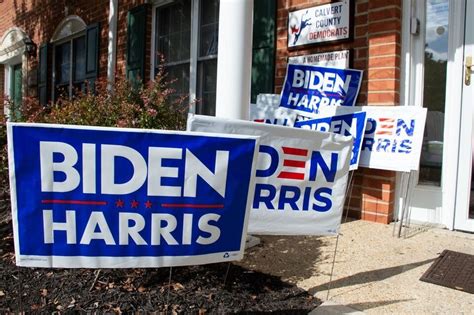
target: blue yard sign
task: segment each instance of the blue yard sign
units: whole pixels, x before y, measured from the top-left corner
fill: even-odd
[[[350,169],[353,170],[358,168],[360,154],[361,150],[362,140],[364,138],[364,134],[366,123],[366,112],[355,112],[353,113],[320,118],[295,121],[294,127],[326,132],[330,132],[347,136],[352,136],[354,139],[350,164]]]
[[[354,106],[358,95],[362,79],[362,70],[343,69],[306,65],[288,64],[286,77],[281,96],[280,106],[297,111],[303,114],[318,114],[321,109],[330,106]]]
[[[249,136],[237,136],[108,128],[26,124],[8,124],[10,170],[16,259],[18,265],[37,267],[157,267],[208,263],[241,259],[243,255],[249,208],[249,195],[253,195],[252,170],[257,138]]]

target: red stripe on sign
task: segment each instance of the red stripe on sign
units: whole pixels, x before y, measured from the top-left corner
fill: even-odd
[[[392,131],[379,131],[375,134],[382,135],[391,135],[392,133]]]
[[[285,159],[283,165],[289,167],[305,168],[306,162],[304,161],[289,160]]]
[[[263,123],[264,121],[264,119],[255,119],[254,122],[256,122]]]
[[[222,204],[162,204],[162,207],[167,208],[215,208],[224,208],[224,205]]]
[[[390,129],[394,127],[394,125],[381,125],[381,128]]]
[[[394,122],[394,119],[392,118],[379,118],[379,121],[382,122]]]
[[[304,180],[304,173],[288,172],[284,172],[283,170],[278,176],[278,178],[288,179],[303,180]]]
[[[283,151],[285,154],[294,155],[303,156],[307,156],[308,152],[308,150],[304,149],[295,148],[289,147],[282,147]]]
[[[44,204],[67,204],[86,205],[105,205],[108,203],[104,201],[92,201],[72,200],[42,200],[41,203]]]

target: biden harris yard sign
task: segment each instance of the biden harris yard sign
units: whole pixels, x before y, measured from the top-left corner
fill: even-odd
[[[125,129],[32,124],[8,124],[8,144],[16,259],[18,265],[34,267],[90,267],[94,268],[139,267],[157,267],[209,263],[242,259],[249,209],[254,187],[253,162],[256,155],[257,137]]]
[[[352,143],[352,138],[334,134],[251,122],[247,121],[215,118],[206,116],[190,115],[188,119],[188,131],[195,131],[253,135],[261,136],[258,151],[256,172],[253,174],[255,178],[255,189],[252,200],[248,232],[256,234],[279,235],[334,235],[338,231],[342,215]]]
[[[305,65],[288,64],[285,80],[281,95],[280,106],[296,111],[302,114],[318,114],[322,108],[330,106],[354,106],[358,95],[362,79],[362,70],[347,69],[343,69]]]
[[[367,113],[367,123],[361,149],[361,153],[359,166],[378,169],[408,172],[412,170],[418,170],[423,140],[427,109],[416,106],[365,106],[361,109]]]
[[[304,120],[295,121],[294,127],[325,132],[331,132],[344,135],[345,136],[352,136],[354,139],[354,143],[352,149],[352,154],[350,164],[350,170],[354,170],[358,168],[361,147],[366,124],[366,113],[362,111],[357,111],[359,112],[348,113],[340,115],[335,114],[329,115],[322,115],[321,117]],[[344,107],[337,107],[333,109],[342,108],[346,108]]]

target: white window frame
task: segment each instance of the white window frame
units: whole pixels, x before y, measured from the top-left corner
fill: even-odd
[[[87,26],[85,22],[77,15],[72,15],[67,17],[62,21],[61,21],[53,34],[51,42],[52,58],[52,66],[51,89],[51,96],[52,100],[56,101],[56,97],[55,93],[56,89],[56,47],[67,42],[70,42],[70,68],[69,79],[68,94],[71,98],[73,94],[73,54],[74,49],[73,40],[86,34]],[[57,38],[62,29],[66,24],[73,20],[78,22],[84,26],[83,30],[76,32],[64,37]]]
[[[455,194],[456,190],[456,173],[457,167],[452,167],[451,163],[458,160],[459,146],[459,129],[448,127],[460,125],[460,114],[462,83],[462,68],[464,29],[464,19],[458,18],[464,14],[465,6],[465,0],[449,0],[448,61],[446,84],[447,90],[445,104],[444,137],[443,142],[444,146],[442,166],[441,187],[425,185],[418,185],[418,174],[412,177],[410,184],[411,189],[418,189],[421,193],[434,194],[441,194],[441,209],[437,210],[437,214],[432,223],[437,223],[450,229],[454,229]],[[424,60],[424,35],[425,11],[426,7],[425,0],[403,0],[402,19],[402,35],[401,78],[402,82],[400,92],[401,106],[423,106]],[[400,216],[402,206],[404,202],[401,174],[397,173],[395,206],[396,212]],[[414,29],[417,19],[419,23],[419,35],[410,34]]]
[[[205,0],[191,0],[191,24],[190,47],[190,53],[189,86],[189,113],[196,113],[197,88],[198,89],[197,83],[198,61],[202,61],[217,58],[217,55],[207,56],[200,59],[198,55],[199,49],[199,20],[201,1],[207,1]],[[156,57],[155,59],[156,39],[156,28],[157,18],[156,14],[157,8],[173,3],[173,0],[155,0],[152,5],[152,36],[150,50],[151,51],[150,58],[150,64],[151,65],[150,72],[153,81],[155,79]]]

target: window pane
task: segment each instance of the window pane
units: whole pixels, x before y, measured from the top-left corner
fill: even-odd
[[[424,184],[441,186],[441,178],[443,151],[444,120],[446,87],[447,58],[448,46],[448,26],[449,0],[426,0],[426,24],[424,62],[424,77],[423,106],[428,109],[426,126],[420,163],[419,183]]]
[[[199,114],[215,116],[216,89],[217,67],[217,59],[210,59],[212,60],[200,61],[198,64],[198,97],[199,101],[196,105],[196,113]]]
[[[81,37],[74,39],[74,81],[76,82],[85,80],[86,67],[86,57],[85,40],[85,36],[81,36]]]
[[[171,87],[174,91],[172,95],[172,99],[176,99],[184,97],[188,97],[189,93],[189,71],[190,63],[186,63],[178,65],[169,66],[164,69],[168,74],[168,79],[172,82]]]
[[[156,52],[155,59],[157,66],[160,62],[159,54],[162,54],[166,63],[177,62],[187,60],[190,58],[190,40],[191,0],[185,0],[163,8],[159,7],[156,12],[157,19],[156,28]]]
[[[218,38],[218,29],[219,7],[219,0],[207,0],[205,1],[201,1],[200,22],[199,56],[202,57],[217,54]]]
[[[56,46],[55,52],[56,60],[55,64],[56,70],[56,83],[63,84],[69,82],[70,78],[70,42],[68,42],[63,44]]]

